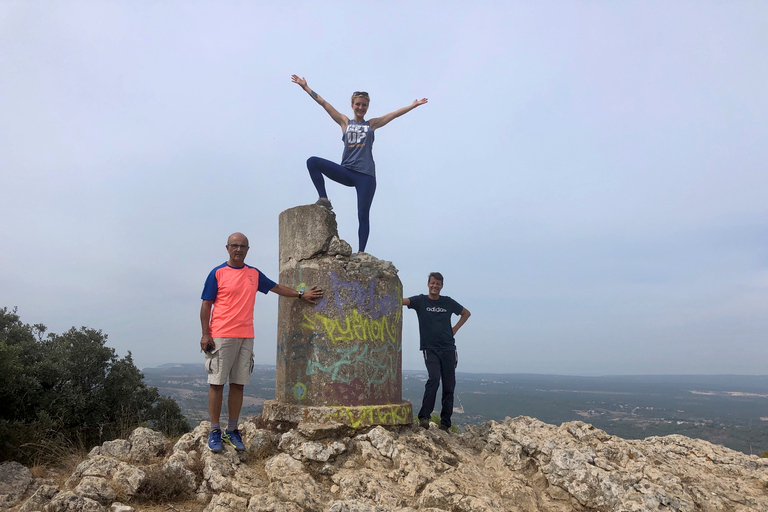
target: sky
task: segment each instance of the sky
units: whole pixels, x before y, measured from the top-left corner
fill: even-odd
[[[44,324],[56,334],[81,325],[102,330],[121,358],[130,351],[138,368],[200,361],[200,293],[209,270],[226,260],[225,239],[236,230],[249,236],[251,248],[246,261],[277,281],[279,212],[318,199],[304,165],[310,155],[340,161],[342,146],[339,126],[289,78],[295,73],[346,116],[352,91],[370,92],[369,117],[378,117],[426,96],[429,102],[376,131],[377,189],[371,212],[371,234],[366,251],[397,266],[405,296],[427,293],[427,273],[438,270],[446,276],[443,291],[473,313],[457,336],[461,372],[590,375],[659,374],[767,374],[768,341],[768,3],[751,1],[442,1],[438,2],[166,1],[0,1],[0,307],[17,308],[23,322]],[[258,295],[256,306],[256,363],[275,364],[278,296]],[[357,248],[355,192],[336,184],[327,185],[342,237]],[[423,370],[415,313],[403,312],[403,369]]]

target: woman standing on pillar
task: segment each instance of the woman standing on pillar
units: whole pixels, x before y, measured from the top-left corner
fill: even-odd
[[[297,84],[319,104],[341,128],[343,135],[342,139],[345,145],[341,165],[319,157],[310,157],[307,162],[308,170],[320,198],[314,203],[332,209],[325,187],[324,176],[347,187],[354,187],[357,191],[359,252],[364,252],[370,231],[369,214],[376,187],[375,166],[372,155],[372,148],[375,130],[384,126],[394,119],[427,102],[427,98],[415,100],[412,104],[380,117],[365,121],[370,99],[367,92],[355,91],[352,96],[351,103],[354,119],[350,119],[336,110],[333,106],[308,87],[306,79],[292,74],[292,82]]]

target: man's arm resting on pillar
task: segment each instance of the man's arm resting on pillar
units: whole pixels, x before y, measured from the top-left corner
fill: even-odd
[[[285,297],[302,299],[312,304],[316,304],[315,299],[323,297],[323,291],[315,286],[302,292],[298,292],[297,290],[291,288],[277,283],[270,291]]]

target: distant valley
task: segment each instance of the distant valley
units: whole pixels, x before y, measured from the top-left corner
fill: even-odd
[[[690,376],[622,376],[586,377],[522,374],[481,374],[457,373],[457,382],[454,421],[458,426],[522,415],[534,417],[553,425],[576,420],[587,422],[611,434],[630,439],[677,434],[702,439],[746,453],[760,454],[768,449],[768,376]],[[168,364],[160,367],[142,369],[146,384],[175,399],[193,426],[207,417],[207,390],[206,375],[201,364]],[[274,399],[275,366],[257,366],[246,389],[242,417],[260,414],[264,400]],[[426,377],[424,371],[403,371],[403,399],[413,402],[414,412],[418,411]]]

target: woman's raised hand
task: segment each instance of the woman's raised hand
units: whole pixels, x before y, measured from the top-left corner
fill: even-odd
[[[429,99],[425,98],[420,99],[422,100],[414,100],[413,105],[414,107],[422,105],[427,103]]]
[[[297,84],[301,86],[303,89],[307,84],[307,82],[305,78],[301,77],[298,76],[294,74],[291,77],[292,82]]]

